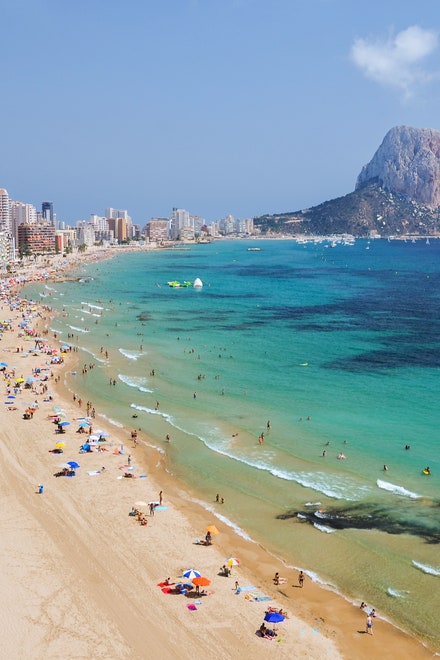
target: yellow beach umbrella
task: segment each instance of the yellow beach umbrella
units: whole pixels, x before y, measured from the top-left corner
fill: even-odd
[[[55,448],[61,448],[65,446],[65,443],[63,442],[59,442],[55,444]]]

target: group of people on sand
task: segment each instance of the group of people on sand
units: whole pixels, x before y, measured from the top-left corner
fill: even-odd
[[[283,577],[280,577],[279,573],[277,572],[276,572],[273,578],[273,583],[277,586],[281,584],[285,584],[287,583],[287,579]],[[305,575],[303,571],[304,570],[300,570],[298,574],[298,583],[300,588],[302,588],[304,584],[305,579]]]
[[[373,620],[377,615],[376,611],[373,607],[368,613],[367,611],[366,625],[365,632],[368,634],[373,635]],[[368,605],[364,602],[362,602],[360,606],[361,611],[366,611]]]
[[[139,522],[141,526],[147,526],[148,522],[146,517],[145,516],[141,511],[134,507],[132,507],[132,508],[128,515],[136,518],[138,522]]]

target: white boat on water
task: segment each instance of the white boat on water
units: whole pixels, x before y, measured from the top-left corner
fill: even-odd
[[[257,247],[249,247],[248,246],[247,251],[261,251],[261,248]]]
[[[193,286],[195,288],[202,288],[203,286],[203,284],[200,278],[196,278],[194,281]]]

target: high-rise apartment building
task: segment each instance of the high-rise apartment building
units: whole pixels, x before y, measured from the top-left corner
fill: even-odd
[[[109,227],[108,222],[106,217],[99,216],[95,214],[91,214],[90,217],[90,221],[93,225],[94,226],[96,231],[108,231]]]
[[[10,210],[10,201],[8,193],[6,189],[0,189],[0,230],[10,231],[11,227]]]
[[[42,219],[48,223],[54,226],[55,224],[54,219],[53,202],[49,201],[43,201],[42,204]]]
[[[116,218],[107,218],[108,224],[109,229],[113,231],[115,239],[120,243],[126,240],[128,235],[127,230],[127,221],[123,218],[118,217]]]
[[[34,205],[17,201],[11,201],[10,204],[11,230],[15,240],[15,244],[18,245],[18,226],[22,224],[37,224],[37,211]]]
[[[18,249],[21,254],[32,254],[51,253],[55,251],[55,229],[52,225],[39,223],[35,224],[23,224],[18,227]]]
[[[193,216],[190,216],[189,212],[183,209],[173,208],[170,230],[171,238],[176,239],[181,238],[190,239],[194,239],[194,220]]]
[[[151,242],[155,242],[160,243],[169,240],[169,227],[170,223],[169,219],[159,218],[152,218],[147,224],[145,228],[145,232],[147,237]]]
[[[129,215],[127,210],[120,210],[110,207],[105,209],[105,217],[114,219],[119,218],[123,218],[128,221],[128,220],[132,221]]]

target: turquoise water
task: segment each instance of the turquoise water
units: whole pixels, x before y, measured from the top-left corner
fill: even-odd
[[[220,514],[293,565],[300,566],[354,598],[365,600],[399,624],[440,645],[439,621],[440,531],[438,430],[440,419],[437,390],[440,361],[440,241],[388,242],[380,240],[330,248],[327,243],[300,245],[292,241],[258,241],[261,251],[248,251],[246,241],[220,242],[188,249],[126,254],[82,268],[83,281],[29,287],[26,291],[63,312],[51,326],[61,341],[79,346],[83,364],[96,363],[95,369],[69,376],[68,385],[113,420],[144,429],[167,454],[173,472],[197,490],[210,507],[217,492],[226,499]],[[202,290],[168,288],[168,280],[193,280],[198,276],[204,282]],[[429,464],[431,476],[421,473]]]

